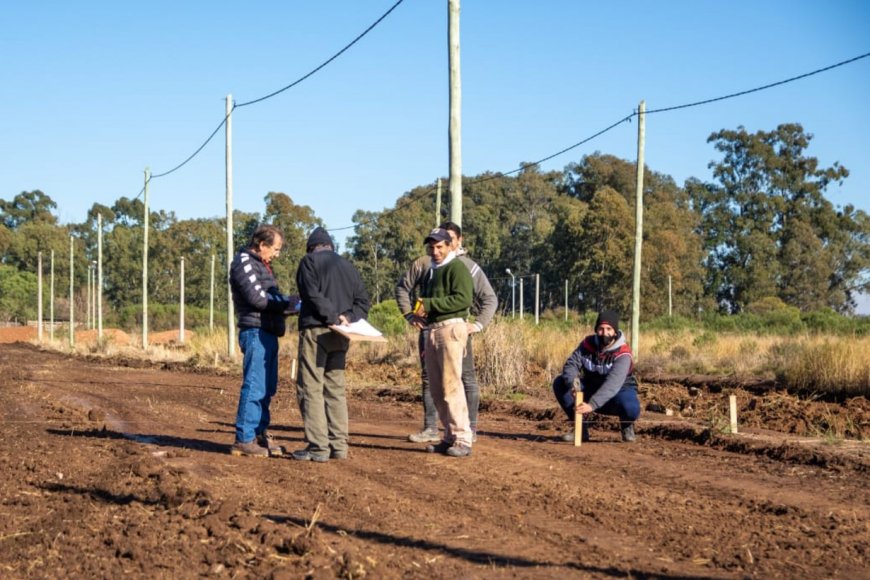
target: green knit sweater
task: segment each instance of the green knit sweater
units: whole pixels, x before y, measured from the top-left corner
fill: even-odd
[[[473,279],[467,267],[459,259],[453,259],[444,266],[434,269],[430,280],[423,289],[422,296],[423,305],[427,315],[427,320],[429,324],[453,318],[466,318],[472,304],[473,290]]]

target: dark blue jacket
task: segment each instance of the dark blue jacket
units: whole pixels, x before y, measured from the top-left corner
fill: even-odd
[[[283,336],[286,330],[285,317],[292,312],[299,298],[285,296],[280,293],[277,283],[271,270],[256,253],[246,249],[235,255],[230,267],[229,280],[239,329],[252,328],[260,328],[277,336]]]

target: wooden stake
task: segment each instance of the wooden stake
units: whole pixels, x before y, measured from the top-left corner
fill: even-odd
[[[737,414],[736,395],[729,395],[730,419],[730,429],[732,434],[738,433]]]
[[[582,440],[582,427],[583,419],[582,414],[576,411],[584,403],[583,392],[580,390],[575,390],[575,431],[574,443],[575,447],[581,446]]]
[[[297,359],[292,359],[291,361],[291,365],[290,376],[291,380],[296,380],[297,376]]]

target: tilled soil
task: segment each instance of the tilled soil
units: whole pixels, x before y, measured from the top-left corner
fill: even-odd
[[[606,578],[867,577],[870,536],[870,497],[866,443],[836,446],[785,440],[785,435],[722,435],[668,418],[642,423],[635,444],[621,444],[615,429],[593,428],[593,440],[579,448],[556,439],[565,426],[556,416],[506,404],[489,404],[482,416],[482,433],[471,458],[456,459],[428,454],[405,437],[419,427],[421,410],[412,389],[350,387],[351,458],[317,464],[281,458],[259,459],[229,456],[239,378],[125,366],[73,358],[20,343],[0,345],[0,575],[4,577],[197,577],[429,578],[438,577]],[[301,423],[290,383],[283,377],[273,409],[273,435],[289,449],[303,447]]]

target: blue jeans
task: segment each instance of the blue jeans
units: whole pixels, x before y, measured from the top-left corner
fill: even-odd
[[[617,394],[594,412],[605,415],[618,416],[622,423],[634,423],[640,415],[640,405],[636,388],[632,386],[624,386],[616,393]],[[574,420],[575,399],[573,395],[573,385],[566,384],[560,374],[553,382],[553,390],[558,402],[570,420]],[[584,401],[588,402],[595,392],[588,389],[581,381],[581,389],[584,395]]]
[[[465,390],[470,422],[472,431],[477,431],[480,397],[480,391],[475,371],[472,347],[472,335],[469,334],[462,363],[462,382]],[[425,346],[429,332],[427,328],[419,332],[418,345],[421,363],[421,384],[424,413],[424,430],[438,430],[438,420],[437,411],[431,394],[424,354]]]
[[[278,366],[278,337],[259,328],[246,328],[239,331],[239,344],[243,357],[243,376],[236,418],[236,442],[249,443],[269,427],[270,421],[270,403],[277,390]]]

